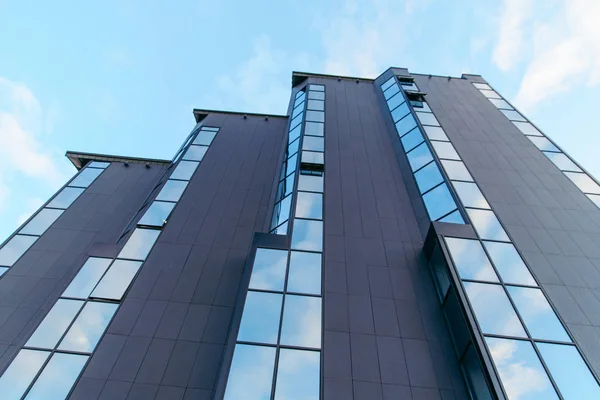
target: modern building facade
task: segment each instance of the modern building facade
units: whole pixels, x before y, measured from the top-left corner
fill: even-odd
[[[290,103],[286,116],[194,110],[196,125],[171,161],[68,152],[78,174],[0,246],[0,399],[102,399],[303,400],[600,399],[600,184],[495,91],[481,76],[443,77],[410,73],[407,69],[390,68],[375,80],[293,72]]]

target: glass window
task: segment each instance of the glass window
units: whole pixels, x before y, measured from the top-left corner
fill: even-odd
[[[295,96],[296,100],[297,101],[299,100],[297,99],[303,98],[305,95],[306,94],[305,91],[306,88],[302,88],[302,90],[297,91]]]
[[[504,243],[483,241],[484,245],[491,259],[504,283],[514,284],[531,285],[536,286],[536,282],[513,245],[510,243]]]
[[[533,125],[527,122],[522,122],[514,121],[512,122],[523,134],[533,136],[543,136]]]
[[[176,168],[171,174],[170,179],[186,180],[190,180],[200,162],[194,161],[180,161]]]
[[[390,98],[387,102],[389,110],[393,110],[404,102],[404,97],[401,93],[397,93],[397,94]]]
[[[439,223],[440,222],[463,224],[465,223],[463,218],[459,211],[457,210],[441,219],[439,219]]]
[[[20,235],[14,235],[0,250],[0,265],[5,266],[12,266],[33,244],[38,238],[37,237]]]
[[[416,122],[412,114],[408,114],[408,115],[399,121],[395,124],[398,135],[401,137],[413,129],[417,126]]]
[[[274,209],[273,220],[272,226],[277,226],[288,220],[290,215],[291,203],[292,195],[288,195],[288,196],[275,205]]]
[[[565,154],[561,153],[550,152],[542,151],[559,169],[563,171],[582,172],[582,170],[572,161]]]
[[[418,118],[422,125],[427,125],[438,126],[440,125],[436,118],[435,118],[434,114],[430,113],[420,112],[416,112],[416,114]]]
[[[308,101],[307,108],[308,110],[312,110],[323,111],[324,109],[324,101],[320,100],[316,100],[310,99]]]
[[[285,180],[281,182],[283,182],[285,186],[281,197],[287,196],[289,194],[294,190],[294,186],[295,178],[296,174],[292,174],[285,178]]]
[[[46,206],[52,208],[65,209],[69,207],[81,194],[85,190],[82,188],[66,187],[62,189],[62,191]]]
[[[307,121],[320,122],[324,122],[324,112],[320,111],[316,111],[310,110],[306,112],[306,119]]]
[[[482,83],[473,83],[473,84],[477,89],[488,90],[492,90],[492,89],[488,84]]]
[[[113,300],[120,300],[130,285],[142,263],[137,261],[129,261],[116,259],[91,294],[91,298],[97,298]]]
[[[440,185],[423,195],[423,199],[431,221],[434,221],[442,217],[457,208],[453,198],[449,192],[446,183]]]
[[[432,111],[426,102],[421,98],[418,100],[411,100],[410,102],[413,107],[414,110],[417,111],[428,112],[432,112]]]
[[[541,137],[527,136],[527,137],[538,149],[546,151],[555,152],[560,152],[560,150],[546,138],[545,137]]]
[[[274,398],[278,400],[291,399],[316,400],[319,399],[320,391],[320,352],[288,349],[280,349],[279,360],[277,371],[277,378]]]
[[[574,346],[545,343],[536,343],[541,355],[557,385],[560,392],[565,400],[591,400],[600,398],[600,389],[597,382],[584,361],[578,351]]]
[[[509,110],[513,110],[509,103],[502,99],[489,99],[497,108],[502,109]]]
[[[587,194],[586,195],[596,206],[600,208],[600,197],[599,195]],[[0,275],[1,277],[1,272]]]
[[[289,134],[288,143],[290,143],[299,138],[300,136],[302,126],[300,125],[298,125],[298,126],[291,130]]]
[[[558,397],[541,363],[530,342],[517,340],[486,337],[485,339],[502,382],[509,399],[530,400],[550,400],[554,399],[558,400]]]
[[[46,366],[25,398],[27,400],[61,400],[66,399],[89,357],[83,355],[55,353]]]
[[[476,231],[482,239],[494,240],[510,242],[510,240],[498,220],[496,216],[491,210],[467,209],[467,212],[471,220]]]
[[[399,87],[397,84],[393,84],[387,89],[383,93],[386,100],[390,99],[393,96],[400,91]]]
[[[491,90],[480,90],[480,91],[486,98],[491,99],[501,99],[501,97],[495,91]]]
[[[587,174],[583,173],[563,172],[579,189],[585,193],[600,194],[600,186],[591,178]]]
[[[83,309],[59,345],[58,349],[62,350],[92,353],[117,309],[119,304],[110,303],[88,302]]]
[[[104,169],[110,166],[110,162],[105,162],[95,161],[91,161],[87,166],[87,167],[98,168]]]
[[[320,152],[304,151],[302,151],[302,163],[315,164],[324,164],[324,153]]]
[[[292,115],[292,119],[294,118],[304,111],[304,102],[299,102],[297,101],[294,106],[295,107],[293,110]]]
[[[205,130],[218,132],[220,128],[219,127],[205,126],[201,128],[203,129],[201,130]]]
[[[314,348],[321,348],[321,298],[317,297],[290,295],[286,295],[285,298],[280,343],[283,345],[289,345]]]
[[[292,234],[292,249],[312,251],[322,251],[323,235],[323,225],[322,221],[318,221],[295,219]]]
[[[325,95],[324,92],[310,91],[308,95],[308,99],[311,100],[323,100],[325,99]]]
[[[409,163],[413,172],[419,169],[433,160],[433,157],[426,143],[422,143],[422,144],[410,151],[407,155]]]
[[[444,131],[441,127],[437,126],[424,126],[424,129],[426,134],[430,140],[450,141],[449,140]]]
[[[64,297],[69,297],[87,299],[89,295],[96,285],[110,264],[112,260],[107,258],[103,258],[89,257],[75,277],[71,282],[62,295]]]
[[[323,136],[324,132],[324,125],[323,123],[311,122],[306,122],[305,125],[305,133],[306,135],[319,136]]]
[[[238,341],[242,341],[264,343],[277,344],[277,341],[283,294],[278,294],[248,291],[238,334]]]
[[[461,160],[460,156],[457,153],[453,145],[449,142],[444,142],[432,141],[431,143],[438,156],[439,157],[444,159],[457,160]]]
[[[147,256],[158,237],[160,233],[159,230],[136,228],[119,254],[117,258],[122,258],[138,260],[144,260]]]
[[[86,168],[81,171],[69,184],[69,186],[86,188],[105,170],[94,168]]]
[[[292,155],[296,153],[299,149],[300,138],[299,140],[299,138],[297,139],[288,145],[288,150],[287,148],[288,153],[286,154],[291,155]]]
[[[288,276],[287,292],[291,292],[321,295],[321,254],[317,253],[313,253],[292,251],[290,255],[290,262]]]
[[[61,299],[58,300],[40,324],[28,341],[25,346],[52,349],[54,348],[69,326],[83,305],[85,301]]]
[[[218,132],[211,131],[201,130],[196,137],[193,142],[194,145],[198,145],[209,146],[212,142],[217,133]]]
[[[445,240],[457,270],[461,279],[465,279],[483,281],[498,282],[498,278],[483,249],[479,241],[467,239],[446,237]]]
[[[323,199],[323,195],[319,193],[303,192],[298,192],[297,196],[297,200],[295,214],[296,218],[322,219]]]
[[[284,284],[286,273],[288,251],[274,249],[258,248],[253,265],[249,288],[254,289],[258,289],[280,291],[284,291]]]
[[[484,334],[492,334],[522,337],[527,337],[523,328],[502,286],[498,285],[470,282],[463,282],[465,289],[475,315]]]
[[[235,348],[228,379],[225,393],[224,400],[237,400],[242,399],[269,400],[271,396],[276,349],[272,347],[237,344]]]
[[[286,221],[286,222],[277,227],[269,232],[271,233],[279,235],[287,235],[288,223],[288,221]]]
[[[466,168],[462,161],[440,160],[448,176],[451,180],[472,181],[474,180]]]
[[[183,181],[168,180],[159,193],[156,198],[156,200],[162,200],[166,201],[177,202],[180,198],[186,188],[188,183]]]
[[[287,161],[286,170],[286,176],[296,171],[297,163],[297,154],[293,154]]]
[[[20,399],[50,354],[50,352],[21,349],[16,357],[0,377],[0,391],[4,399]]]
[[[517,121],[526,122],[526,120],[522,115],[517,112],[513,110],[506,110],[500,109],[500,110],[509,120],[513,121]]]
[[[402,137],[401,141],[404,148],[405,152],[407,152],[411,150],[424,141],[424,139],[419,128],[415,128],[407,134]]]
[[[467,351],[461,363],[464,373],[467,377],[469,388],[474,394],[477,400],[491,400],[493,399],[490,393],[482,367],[478,356],[472,344]]]
[[[323,192],[323,177],[319,176],[305,175],[301,173],[299,177],[298,190],[307,191],[319,192]]]
[[[424,167],[414,174],[415,178],[421,194],[426,192],[439,184],[444,180],[435,162],[431,162],[431,163]]]
[[[317,91],[324,92],[325,90],[325,86],[320,84],[310,84],[309,86],[309,90],[312,91]]]
[[[322,151],[320,152],[324,151],[324,138],[321,137],[305,136],[303,140],[303,144],[302,146],[303,150]]]
[[[63,210],[51,209],[44,208],[37,213],[19,232],[20,234],[41,235],[53,224],[64,211]]]
[[[161,227],[166,223],[169,216],[175,205],[175,203],[168,202],[154,201],[146,211],[143,216],[138,223],[140,225],[150,226]]]
[[[381,90],[383,91],[387,90],[390,86],[396,82],[396,81],[395,77],[391,77],[385,82],[381,85]]]
[[[532,338],[537,339],[541,339],[570,342],[571,341],[569,337],[544,295],[540,289],[508,286],[507,289]]]
[[[0,267],[0,278],[8,269],[7,267]]]
[[[301,113],[295,117],[291,120],[290,127],[290,129],[292,129],[299,125],[303,120],[304,113]]]
[[[394,123],[398,122],[401,119],[410,113],[407,103],[404,102],[399,106],[394,109],[391,113]]]
[[[486,209],[491,209],[478,187],[475,183],[465,182],[454,182],[453,184],[459,198],[465,207],[481,208]]]
[[[208,150],[208,146],[190,146],[183,156],[184,161],[185,160],[198,161],[202,161],[207,150]]]

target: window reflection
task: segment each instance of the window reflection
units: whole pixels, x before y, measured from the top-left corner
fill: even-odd
[[[437,220],[447,214],[456,209],[456,205],[445,183],[443,183],[425,194],[422,197],[431,221]]]
[[[275,357],[276,351],[274,347],[243,345],[245,344],[236,344],[225,393],[224,400],[237,400],[242,399],[269,400],[271,396]]]
[[[162,227],[166,223],[169,216],[175,205],[175,203],[170,202],[154,201],[151,205],[146,211],[143,216],[140,220],[138,224],[148,226]]]
[[[12,266],[33,244],[39,237],[20,235],[14,235],[0,250],[0,265],[5,266]]]
[[[501,99],[489,99],[497,108],[502,109],[509,110],[513,110],[513,109],[505,100]]]
[[[510,243],[504,243],[483,241],[484,245],[489,255],[504,283],[509,283],[536,286],[536,282],[513,245]]]
[[[485,281],[498,282],[498,278],[483,249],[479,241],[475,240],[445,237],[445,240],[455,265],[461,278],[474,280]]]
[[[417,126],[416,122],[412,114],[408,114],[408,115],[399,121],[395,124],[398,135],[401,137],[413,129]]]
[[[461,201],[465,207],[481,208],[486,209],[491,209],[478,187],[475,183],[463,182],[454,182],[454,186],[458,196]]]
[[[21,234],[38,235],[42,235],[60,216],[64,211],[62,210],[44,208],[37,213],[19,232]]]
[[[285,250],[281,250],[258,248],[256,254],[254,262],[250,281],[249,288],[256,289],[283,291],[287,262],[287,256],[288,252]]]
[[[475,209],[467,209],[467,212],[471,220],[476,231],[482,239],[494,240],[510,242],[510,240],[495,215],[492,211]]]
[[[435,162],[431,162],[426,166],[422,168],[417,172],[414,175],[421,194],[440,184],[444,180]]]
[[[65,209],[69,207],[81,194],[84,190],[83,188],[65,187],[46,207],[54,208]]]
[[[426,144],[427,143],[423,143],[411,151],[407,155],[409,163],[413,172],[419,169],[433,160],[433,157],[429,149]]]
[[[96,178],[104,171],[103,169],[91,168],[86,168],[80,172],[69,184],[69,186],[86,188],[93,183]]]
[[[411,150],[418,145],[425,141],[419,128],[415,128],[410,132],[402,137],[401,141],[404,148],[405,152],[407,152]]]
[[[23,394],[46,360],[49,356],[51,352],[21,349],[16,357],[0,377],[0,392],[4,399],[20,399]]]
[[[600,194],[600,186],[591,178],[586,174],[582,173],[564,172],[564,173],[579,189],[585,193]]]
[[[486,90],[492,90],[492,89],[488,84],[482,83],[473,83],[473,84],[477,89]]]
[[[50,349],[54,348],[83,305],[84,301],[59,299],[52,308],[27,342],[25,346]]]
[[[177,202],[183,193],[188,183],[182,181],[168,180],[163,187],[157,196],[155,200],[161,200],[168,201]]]
[[[323,136],[324,132],[324,125],[323,123],[311,122],[306,122],[305,125],[305,134],[308,135],[319,136]]]
[[[400,91],[399,86],[396,84],[392,84],[388,89],[384,91],[384,97],[387,101],[389,99],[397,93]]]
[[[320,352],[286,349],[280,349],[275,395],[275,400],[299,399],[306,400],[318,400],[320,391]]]
[[[304,151],[302,151],[302,163],[313,164],[324,164],[324,153],[320,152]]]
[[[272,226],[278,226],[284,222],[289,219],[290,213],[292,195],[289,195],[281,201],[275,205],[274,210]]]
[[[441,127],[437,126],[424,126],[424,129],[426,134],[430,140],[450,141],[449,140],[444,131]]]
[[[276,344],[277,340],[283,295],[278,294],[248,291],[244,307],[237,340],[244,341],[262,343]]]
[[[500,109],[500,110],[509,120],[513,121],[517,121],[526,122],[526,120],[522,115],[517,112],[513,110],[506,110]]]
[[[303,150],[318,151],[324,151],[324,138],[321,137],[305,136],[303,140],[303,142],[302,146]]]
[[[314,348],[321,348],[321,299],[318,297],[314,297],[291,295],[286,295],[285,298],[281,334],[280,343],[283,345],[289,345]]]
[[[96,161],[92,161],[87,165],[88,167],[105,169],[106,168],[109,166],[110,166],[110,162],[104,162]]]
[[[136,228],[119,254],[117,258],[123,258],[137,260],[144,260],[147,256],[158,237],[162,231],[150,229]]]
[[[297,197],[297,201],[296,205],[295,216],[299,218],[322,219],[323,199],[323,195],[319,193],[298,192]]]
[[[580,168],[563,153],[549,152],[544,151],[543,153],[561,170],[563,171],[582,172]]]
[[[301,173],[299,177],[298,190],[306,191],[319,192],[323,192],[323,177],[319,176],[305,175]]]
[[[493,98],[497,99],[501,99],[501,97],[495,91],[491,90],[480,90],[480,91],[485,97],[489,99]]]
[[[131,283],[142,263],[137,261],[118,260],[117,258],[92,293],[90,297],[106,299],[120,300]]]
[[[439,158],[454,160],[461,160],[460,156],[457,153],[454,147],[450,142],[446,142],[432,141],[431,143]]]
[[[119,304],[110,303],[88,302],[83,309],[61,342],[58,348],[64,350],[91,353],[95,348],[117,308]]]
[[[388,89],[391,85],[395,83],[396,80],[395,77],[391,77],[385,82],[381,85],[381,90],[384,91]]]
[[[107,258],[102,258],[90,257],[85,263],[66,289],[61,296],[86,299],[94,288],[110,264],[112,260]]]
[[[440,160],[448,176],[452,180],[473,181],[473,179],[462,161]]]
[[[546,138],[544,137],[527,136],[528,139],[540,150],[548,151],[553,152],[560,152],[560,150]]]
[[[402,104],[391,111],[391,113],[394,123],[398,122],[398,121],[406,116],[410,111],[408,107],[407,103],[402,103]],[[402,95],[397,95],[400,96]]]
[[[196,137],[193,142],[194,145],[198,145],[209,146],[212,142],[217,133],[216,131],[211,131],[201,130]]]
[[[201,161],[208,150],[208,146],[203,146],[191,145],[188,149],[184,155],[183,160]]]
[[[323,111],[324,109],[324,101],[319,100],[309,99],[307,104],[307,108],[308,110],[312,110]]]
[[[78,377],[89,357],[81,355],[59,353],[55,353],[46,366],[25,398],[27,400],[61,400],[66,399],[73,385]]]
[[[390,98],[387,102],[389,110],[393,110],[395,109],[405,101],[403,95],[399,93],[394,96]]]
[[[434,114],[430,113],[420,112],[416,112],[416,114],[418,118],[422,125],[440,126],[438,125],[440,125],[436,118],[435,118]]]
[[[543,136],[531,123],[525,122],[512,121],[512,122],[524,135],[539,136]]]
[[[321,254],[317,253],[313,253],[292,251],[290,255],[290,262],[288,276],[287,292],[291,292],[321,295]]]
[[[465,223],[463,218],[459,211],[457,210],[448,215],[438,221],[442,222],[451,223],[463,224]]]
[[[300,136],[302,126],[300,125],[297,126],[297,127],[291,130],[289,134],[288,143],[290,143],[299,138]]]
[[[180,161],[176,168],[171,174],[170,179],[186,180],[190,180],[200,162],[194,161]]]
[[[307,121],[320,122],[324,122],[324,112],[320,111],[317,111],[309,110],[307,111],[306,112],[306,119]]]
[[[316,221],[299,219],[295,219],[294,222],[292,237],[292,249],[312,251],[322,251],[323,233],[323,223],[320,221]]]
[[[309,91],[308,95],[308,99],[317,100],[323,100],[325,99],[324,92],[310,91]]]

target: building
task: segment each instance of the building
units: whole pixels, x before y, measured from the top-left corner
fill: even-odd
[[[302,399],[396,400],[401,399],[600,399],[600,185],[478,76],[444,77],[409,73],[406,69],[390,68],[375,80],[294,72],[287,116],[193,110],[197,125],[171,161],[67,152],[79,173],[0,247],[0,392],[2,399]]]

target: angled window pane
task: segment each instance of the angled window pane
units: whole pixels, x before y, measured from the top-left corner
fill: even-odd
[[[399,136],[401,137],[413,129],[417,126],[417,124],[412,114],[408,114],[407,116],[403,118],[395,124],[396,129]]]
[[[7,267],[0,267],[0,278],[8,269]]]
[[[498,282],[498,278],[483,249],[479,241],[467,239],[446,237],[445,240],[457,270],[461,279],[466,279],[482,281]]]
[[[262,343],[276,344],[278,334],[283,294],[278,294],[248,291],[244,307],[237,340],[242,341]]]
[[[560,392],[565,400],[591,400],[600,398],[600,387],[583,359],[576,348],[574,346],[544,343],[536,343],[541,355],[557,385]]]
[[[292,129],[289,134],[288,143],[290,143],[299,138],[300,136],[301,131],[302,127],[303,126],[299,125]]]
[[[138,260],[144,260],[148,254],[160,234],[159,230],[136,228],[119,254],[117,258],[122,258]]]
[[[170,179],[186,180],[190,180],[200,162],[194,161],[180,161],[176,168],[171,174]]]
[[[393,84],[387,89],[383,93],[386,100],[390,99],[393,96],[400,91],[399,87],[397,84]]]
[[[202,130],[205,130],[218,132],[220,128],[218,127],[209,126],[206,126],[202,127]]]
[[[44,208],[37,213],[19,232],[20,234],[41,235],[57,220],[64,211],[63,210],[51,209]]]
[[[435,118],[434,114],[430,113],[420,112],[416,112],[416,114],[418,118],[422,125],[440,126],[438,125],[440,125],[436,118]]]
[[[391,113],[394,123],[398,122],[399,120],[403,118],[410,113],[409,107],[408,107],[407,103],[402,103],[402,104],[391,111]]]
[[[424,167],[414,174],[419,190],[421,194],[426,192],[439,184],[443,181],[443,178],[436,163],[432,162]]]
[[[169,216],[175,205],[175,203],[170,202],[154,201],[146,211],[143,216],[138,223],[138,225],[161,227],[166,223]]]
[[[448,215],[441,219],[439,219],[439,222],[453,223],[460,224],[465,224],[464,220],[462,216],[458,210],[456,210]]]
[[[302,252],[292,251],[290,255],[290,262],[288,276],[287,292],[291,292],[321,295],[321,254],[317,253]]]
[[[419,90],[415,83],[413,82],[412,82],[409,84],[403,82],[402,85],[402,87],[405,91],[410,92],[418,92]]]
[[[501,99],[501,96],[497,95],[499,94],[492,90],[480,90],[480,91],[486,98],[491,99]]]
[[[184,160],[199,161],[201,161],[209,148],[207,146],[191,145],[186,152],[183,157]]]
[[[13,265],[33,244],[39,237],[20,235],[14,235],[0,250],[0,265],[9,267]]]
[[[513,110],[509,103],[502,99],[489,99],[498,109]]]
[[[96,285],[110,264],[112,260],[107,258],[88,257],[88,259],[63,293],[62,297],[69,297],[87,299],[89,295]]]
[[[477,400],[492,400],[493,398],[490,392],[479,358],[472,344],[470,345],[461,363],[462,368],[468,382],[469,388],[475,395]]]
[[[453,180],[469,181],[473,181],[473,179],[462,161],[440,160],[449,178]]]
[[[531,285],[536,286],[536,283],[534,279],[513,245],[510,243],[504,243],[483,241],[484,245],[491,259],[502,279],[504,283],[513,284]]]
[[[281,201],[275,205],[274,210],[273,218],[272,227],[276,227],[284,222],[289,219],[290,213],[292,195],[289,195]]]
[[[508,110],[500,109],[500,110],[509,120],[514,121],[526,122],[526,120],[522,115],[517,112],[513,110]]]
[[[281,182],[283,182],[285,186],[283,192],[283,196],[287,196],[289,194],[294,190],[294,186],[295,178],[296,174],[292,174],[285,178],[285,180]]]
[[[89,297],[113,300],[120,300],[131,283],[142,263],[138,261],[130,261],[117,259],[113,263]]]
[[[302,112],[291,120],[290,127],[291,130],[300,125],[303,120],[304,113]]]
[[[94,350],[98,342],[116,311],[118,304],[110,303],[88,302],[83,309],[59,345],[58,349],[63,350],[90,353]]]
[[[416,111],[428,112],[432,112],[432,111],[426,102],[422,100],[420,101],[415,101],[411,100],[411,104],[413,105],[413,109]]]
[[[161,200],[166,201],[177,202],[180,198],[184,191],[187,186],[188,182],[172,180],[168,180],[163,187],[157,196],[155,200]]]
[[[213,131],[201,130],[196,137],[193,142],[194,145],[198,145],[209,146],[213,140],[217,133],[217,132]]]
[[[83,188],[65,187],[46,207],[54,208],[65,209],[69,207],[81,194],[84,190]]]
[[[583,173],[563,172],[579,189],[585,193],[600,194],[600,186],[591,178],[587,174]]]
[[[85,301],[75,300],[59,299],[52,308],[24,346],[51,349],[55,349],[54,348],[83,305]]]
[[[494,240],[510,242],[510,240],[498,220],[496,216],[492,211],[473,209],[467,209],[467,212],[471,220],[476,231],[482,239]]]
[[[241,399],[266,400],[270,400],[272,387],[275,357],[276,351],[275,347],[257,346],[237,344],[235,348],[225,392],[224,400],[237,400]]]
[[[98,168],[104,169],[110,166],[110,162],[105,162],[95,161],[91,161],[87,166],[87,167]]]
[[[433,157],[429,149],[426,144],[427,143],[423,143],[411,151],[407,155],[409,163],[413,172],[419,169],[433,160]]]
[[[46,366],[25,398],[27,400],[61,400],[66,399],[89,357],[83,355],[55,353]]]
[[[397,94],[390,98],[387,102],[389,110],[393,110],[403,103],[405,102],[404,97],[401,93],[397,93]]]
[[[292,236],[292,249],[312,251],[322,251],[323,237],[323,225],[322,221],[318,221],[295,219],[294,222]]]
[[[541,137],[527,136],[528,139],[539,149],[545,151],[556,152],[560,152],[560,150],[546,138],[545,137]]]
[[[307,104],[307,108],[308,110],[312,110],[323,111],[324,109],[324,101],[319,100],[309,99]]]
[[[311,122],[306,122],[305,125],[305,133],[306,135],[319,136],[323,136],[324,132],[324,125],[323,123]]]
[[[306,175],[300,174],[298,186],[298,190],[306,191],[319,192],[323,192],[323,176],[318,176]]]
[[[86,188],[105,170],[94,168],[86,168],[78,174],[69,184],[69,186]]]
[[[491,209],[478,187],[475,183],[465,182],[454,182],[453,184],[459,198],[465,207],[482,208],[487,209]]]
[[[308,99],[311,100],[325,100],[325,97],[324,92],[313,91],[309,91],[308,95]]]
[[[319,193],[302,192],[298,192],[297,197],[297,201],[296,205],[295,216],[299,218],[322,219],[323,199],[323,195]]]
[[[543,151],[544,155],[546,155],[560,170],[564,171],[579,172],[583,171],[572,161],[565,154],[552,152]]]
[[[473,84],[477,89],[488,90],[492,90],[492,89],[488,84],[482,83],[473,83]]]
[[[600,196],[598,195],[590,194],[586,194],[586,195],[596,206],[600,208]],[[1,273],[0,275],[1,277]]]
[[[288,156],[291,155],[295,154],[299,149],[299,145],[300,141],[301,140],[297,139],[296,140],[289,144],[288,147],[287,152],[288,150]]]
[[[502,286],[498,285],[470,282],[463,282],[468,297],[479,324],[484,334],[490,334],[505,335],[521,337],[527,337],[525,332]]]
[[[492,358],[509,399],[526,400],[558,400],[556,393],[541,363],[530,342],[518,340],[485,337]]]
[[[506,287],[513,301],[529,332],[534,339],[542,339],[559,341],[572,342],[561,323],[552,309],[546,298],[540,289],[509,286]]]
[[[301,101],[305,96],[306,95],[305,88],[303,88],[303,89],[297,92],[296,91],[295,99],[296,97],[296,101]]]
[[[395,83],[396,80],[395,77],[391,77],[385,82],[381,85],[381,89],[382,91],[386,91],[391,85]]]
[[[279,291],[283,291],[286,271],[288,251],[274,249],[258,248],[253,265],[251,277],[249,285],[249,289],[259,289]]]
[[[309,90],[312,91],[317,91],[324,92],[325,90],[325,86],[320,84],[310,84],[309,86]]]
[[[445,159],[456,160],[461,160],[460,156],[459,156],[454,147],[450,142],[446,142],[432,141],[431,143],[439,158]]]
[[[321,298],[317,297],[290,295],[286,295],[285,298],[280,343],[283,345],[289,345],[314,348],[321,348]]]
[[[445,183],[444,183],[431,190],[422,196],[424,202],[431,221],[437,220],[457,208],[457,207]]]
[[[320,152],[304,151],[302,151],[302,160],[301,158],[302,163],[315,164],[324,164],[324,153]]]
[[[449,140],[444,131],[442,127],[436,126],[424,126],[424,129],[427,136],[430,140],[449,141]]]
[[[424,139],[419,128],[415,128],[400,139],[404,148],[405,152],[408,152],[414,148],[418,145],[424,142]]]
[[[276,400],[294,399],[311,400],[318,400],[320,393],[320,352],[288,349],[281,349],[279,355],[279,359],[275,395]]]
[[[269,232],[271,233],[279,235],[287,235],[288,223],[288,221],[287,221]]]
[[[286,176],[296,171],[297,163],[297,154],[293,154],[287,161],[286,170]]]
[[[305,136],[303,140],[303,142],[302,146],[303,150],[322,151],[324,151],[324,138],[321,137]]]
[[[46,360],[50,356],[50,352],[22,349],[0,377],[0,392],[3,398],[9,400],[20,399]]]
[[[310,110],[306,112],[306,119],[307,121],[320,122],[324,122],[324,112],[320,111],[316,111]]]
[[[537,136],[543,136],[542,133],[537,130],[531,123],[525,122],[512,121],[512,122],[524,135]]]
[[[294,118],[304,111],[304,102],[296,102],[294,106],[295,107],[293,110],[292,115],[292,119]]]

